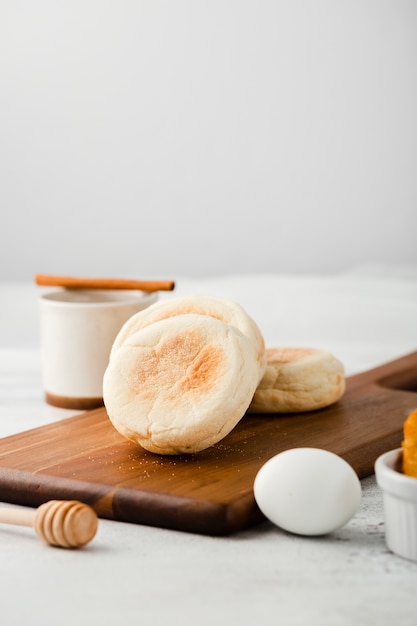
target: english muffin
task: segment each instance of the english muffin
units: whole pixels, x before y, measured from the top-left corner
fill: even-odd
[[[345,380],[343,364],[332,354],[322,349],[293,347],[273,347],[265,349],[267,362],[265,373],[256,390],[249,409],[250,413],[287,413],[309,411],[325,407],[336,402],[343,394],[345,390]]]
[[[156,321],[130,334],[126,333],[124,340],[113,353],[104,376],[103,385],[103,398],[108,415],[115,428],[123,435],[151,452],[167,455],[198,452],[218,442],[230,432],[244,415],[252,399],[259,380],[259,364],[254,357],[253,342],[237,328],[211,316],[192,313],[180,315]]]

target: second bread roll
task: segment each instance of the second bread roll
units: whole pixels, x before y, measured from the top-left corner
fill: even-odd
[[[344,368],[341,362],[329,352],[321,349],[292,347],[273,347],[266,349],[267,366],[264,375],[257,388],[249,409],[250,413],[287,413],[309,411],[325,407],[339,400],[345,390],[345,383]]]

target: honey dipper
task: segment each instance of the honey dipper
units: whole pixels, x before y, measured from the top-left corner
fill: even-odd
[[[50,545],[68,548],[75,548],[83,546],[92,540],[96,533],[98,525],[97,515],[91,507],[78,501],[51,500],[34,509],[18,509],[0,508],[0,522],[10,524],[33,527],[37,535]]]

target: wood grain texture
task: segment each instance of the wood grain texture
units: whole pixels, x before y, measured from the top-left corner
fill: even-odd
[[[197,454],[170,457],[151,454],[123,438],[111,424],[103,407],[80,415],[0,440],[0,499],[12,503],[37,506],[50,499],[76,499],[92,506],[100,517],[211,535],[231,534],[263,520],[253,496],[253,482],[259,468],[275,454],[292,447],[319,447],[338,454],[351,464],[361,479],[373,473],[376,458],[385,451],[398,447],[402,439],[402,430],[407,414],[417,406],[417,351],[373,370],[348,378],[346,393],[338,403],[319,411],[286,415],[246,415],[232,432],[219,443]]]

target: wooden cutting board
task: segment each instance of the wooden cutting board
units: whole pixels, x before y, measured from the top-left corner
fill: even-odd
[[[341,401],[323,410],[302,414],[258,416],[245,416],[234,430],[218,444],[197,454],[168,457],[149,453],[125,439],[114,429],[102,408],[0,440],[0,500],[24,505],[37,506],[49,499],[77,499],[92,505],[100,517],[205,534],[219,535],[232,533],[256,523],[263,519],[253,497],[253,482],[258,470],[269,458],[286,449],[294,447],[319,447],[338,454],[351,464],[361,479],[373,473],[375,460],[381,453],[400,446],[403,424],[407,414],[417,406],[417,351],[385,365],[347,379],[347,390]]]

